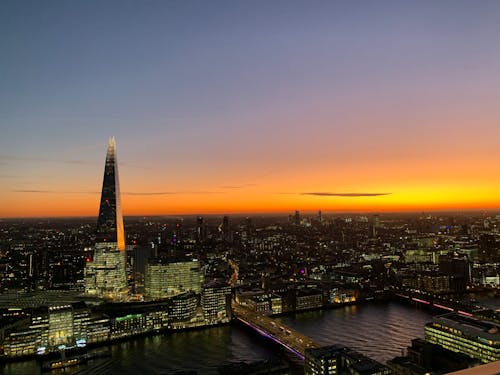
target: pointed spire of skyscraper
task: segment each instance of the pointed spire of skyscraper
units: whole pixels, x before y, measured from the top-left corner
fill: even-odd
[[[86,262],[84,273],[85,293],[115,300],[122,300],[126,297],[128,292],[126,268],[126,259],[124,231],[118,173],[118,168],[116,156],[116,145],[114,137],[110,137],[108,144],[100,204],[96,235],[96,242],[92,259]]]
[[[116,145],[115,138],[111,137],[108,142],[106,160],[103,181],[96,236],[96,244],[105,244],[120,250],[125,250],[125,243],[120,191],[119,184],[118,165],[116,155]]]

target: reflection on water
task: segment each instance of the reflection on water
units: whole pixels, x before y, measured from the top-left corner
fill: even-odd
[[[242,326],[235,325],[139,338],[110,346],[112,354],[111,358],[99,359],[84,365],[62,371],[51,372],[50,375],[84,375],[117,374],[121,375],[136,374],[166,374],[182,370],[194,370],[202,374],[216,374],[218,365],[230,361],[251,361],[280,358],[292,363],[295,368],[298,362],[294,357],[262,337]],[[379,361],[385,361],[401,353],[401,349],[409,345],[411,339],[423,336],[423,325],[431,319],[430,312],[395,303],[379,303],[370,305],[352,306],[330,310],[308,312],[278,318],[285,323],[322,344],[337,343],[351,347]],[[3,374],[16,375],[35,374],[39,373],[35,360],[4,365]]]
[[[402,349],[405,349],[413,338],[424,336],[424,325],[431,320],[432,315],[428,311],[396,303],[377,303],[372,304],[353,306],[337,309],[302,313],[280,318],[281,321],[302,333],[306,334],[319,343],[325,345],[336,343],[353,348],[370,357],[379,361],[384,362],[400,354]]]

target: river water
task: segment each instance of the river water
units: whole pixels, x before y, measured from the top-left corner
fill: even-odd
[[[201,374],[217,374],[217,367],[224,363],[235,361],[249,362],[265,359],[280,359],[290,363],[296,371],[300,362],[284,350],[244,326],[235,323],[227,326],[139,338],[109,346],[113,355],[109,358],[99,359],[84,365],[63,371],[54,371],[50,374],[88,375],[168,374],[183,370],[194,370]],[[423,337],[423,325],[433,318],[429,311],[395,302],[358,305],[328,310],[301,313],[276,318],[298,331],[309,336],[318,343],[326,345],[336,343],[351,347],[372,358],[382,362],[401,354],[401,349],[407,348],[412,338]],[[39,370],[35,360],[16,363],[9,363],[0,368],[3,374],[11,375],[39,374]]]

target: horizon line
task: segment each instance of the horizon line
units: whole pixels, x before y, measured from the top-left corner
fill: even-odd
[[[308,214],[321,212],[323,214],[336,214],[340,215],[351,214],[383,214],[438,213],[463,213],[467,212],[471,213],[492,212],[500,212],[500,208],[458,208],[454,209],[424,209],[390,210],[344,210],[340,211],[330,210],[309,210],[311,209],[304,210],[296,209],[288,211],[272,211],[250,212],[208,212],[190,213],[140,214],[124,215],[124,217],[132,218],[137,217],[179,217],[214,216],[256,216],[263,215],[267,216],[272,215],[292,215],[297,211]],[[97,218],[98,215],[70,215],[52,216],[49,215],[45,216],[22,216],[0,217],[0,220],[44,219],[75,219],[79,218],[84,219]]]

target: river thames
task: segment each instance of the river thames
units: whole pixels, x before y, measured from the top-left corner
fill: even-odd
[[[139,374],[170,374],[178,371],[193,370],[201,374],[217,374],[218,366],[230,362],[249,362],[266,359],[280,359],[290,364],[294,372],[300,373],[300,361],[284,350],[240,324],[235,323],[226,326],[139,338],[109,346],[112,354],[110,358],[99,359],[84,365],[63,371],[54,371],[50,374],[69,374],[73,375],[94,374],[126,375]],[[383,363],[397,355],[408,346],[413,338],[423,337],[423,326],[433,318],[429,311],[412,306],[393,302],[384,303],[380,302],[328,310],[314,311],[279,317],[277,319],[318,342],[325,345],[336,343],[351,347],[368,356]],[[41,373],[35,360],[3,365],[3,373],[7,375],[20,375]]]

